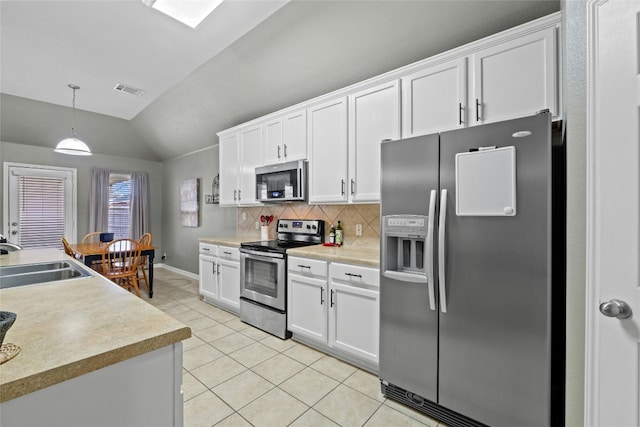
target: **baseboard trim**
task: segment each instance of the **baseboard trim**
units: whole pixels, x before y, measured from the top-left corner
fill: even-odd
[[[154,262],[154,268],[163,268],[176,273],[181,274],[190,278],[197,280],[199,280],[199,275],[191,272],[173,267],[163,263],[155,264]]]

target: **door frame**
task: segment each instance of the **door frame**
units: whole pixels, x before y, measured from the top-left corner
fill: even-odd
[[[60,167],[45,165],[29,164],[13,162],[3,162],[3,223],[0,229],[5,237],[10,241],[10,196],[10,169],[13,167],[25,168],[37,170],[45,170],[53,172],[59,172],[70,173],[72,182],[71,197],[71,235],[66,236],[76,242],[77,236],[77,168]]]
[[[600,78],[597,67],[598,35],[599,7],[614,0],[587,0],[586,8],[587,14],[586,42],[587,46],[586,59],[586,116],[587,120],[586,133],[586,276],[585,288],[586,292],[585,311],[585,353],[584,390],[584,426],[597,425],[599,418],[600,384],[599,379],[607,372],[601,366],[599,356],[599,343],[600,330],[598,325],[601,315],[596,308],[599,304],[599,298],[601,286],[597,279],[596,269],[598,265],[596,257],[597,249],[595,239],[598,228],[596,217],[597,208],[599,201],[596,173],[595,157],[603,142],[598,140],[596,125],[597,110],[596,105],[596,90],[597,82]]]

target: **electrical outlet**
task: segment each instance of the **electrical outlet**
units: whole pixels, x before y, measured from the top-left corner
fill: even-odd
[[[363,231],[362,226],[362,224],[356,224],[355,226],[355,230],[356,236],[362,236]]]
[[[246,220],[247,219],[247,215],[246,212],[242,212],[242,220]]]
[[[161,258],[163,260],[165,260],[167,256],[166,252],[165,254],[164,252]]]

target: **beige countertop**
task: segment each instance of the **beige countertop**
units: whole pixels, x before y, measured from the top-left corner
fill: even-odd
[[[318,259],[334,262],[340,262],[377,267],[379,266],[379,247],[346,246],[336,247],[331,247],[320,245],[315,245],[287,250],[287,254],[294,256]]]
[[[260,236],[229,236],[225,237],[214,237],[200,238],[199,241],[203,243],[207,243],[239,248],[241,243],[244,242],[256,241],[260,240]]]
[[[75,279],[4,289],[0,290],[0,310],[17,313],[17,319],[5,337],[4,343],[12,343],[21,347],[21,352],[14,358],[0,365],[0,403],[12,399],[189,338],[192,334],[189,328],[136,296],[98,275],[93,277]],[[24,250],[0,256],[0,266],[72,259],[61,251],[49,249],[45,250]]]
[[[294,256],[319,259],[328,261],[350,263],[376,267],[379,266],[379,249],[378,244],[372,247],[366,246],[352,246],[330,247],[319,245],[315,245],[292,249],[288,249],[287,254]],[[228,237],[208,237],[199,239],[200,242],[222,245],[233,247],[240,247],[241,242],[256,241],[260,238],[253,236],[230,236]]]

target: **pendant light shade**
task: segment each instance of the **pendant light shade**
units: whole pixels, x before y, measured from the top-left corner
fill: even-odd
[[[70,84],[67,86],[73,90],[73,98],[72,102],[73,110],[71,134],[71,137],[61,140],[54,151],[59,153],[71,155],[77,155],[88,156],[93,155],[86,144],[76,137],[75,124],[75,92],[81,88],[74,84]]]

